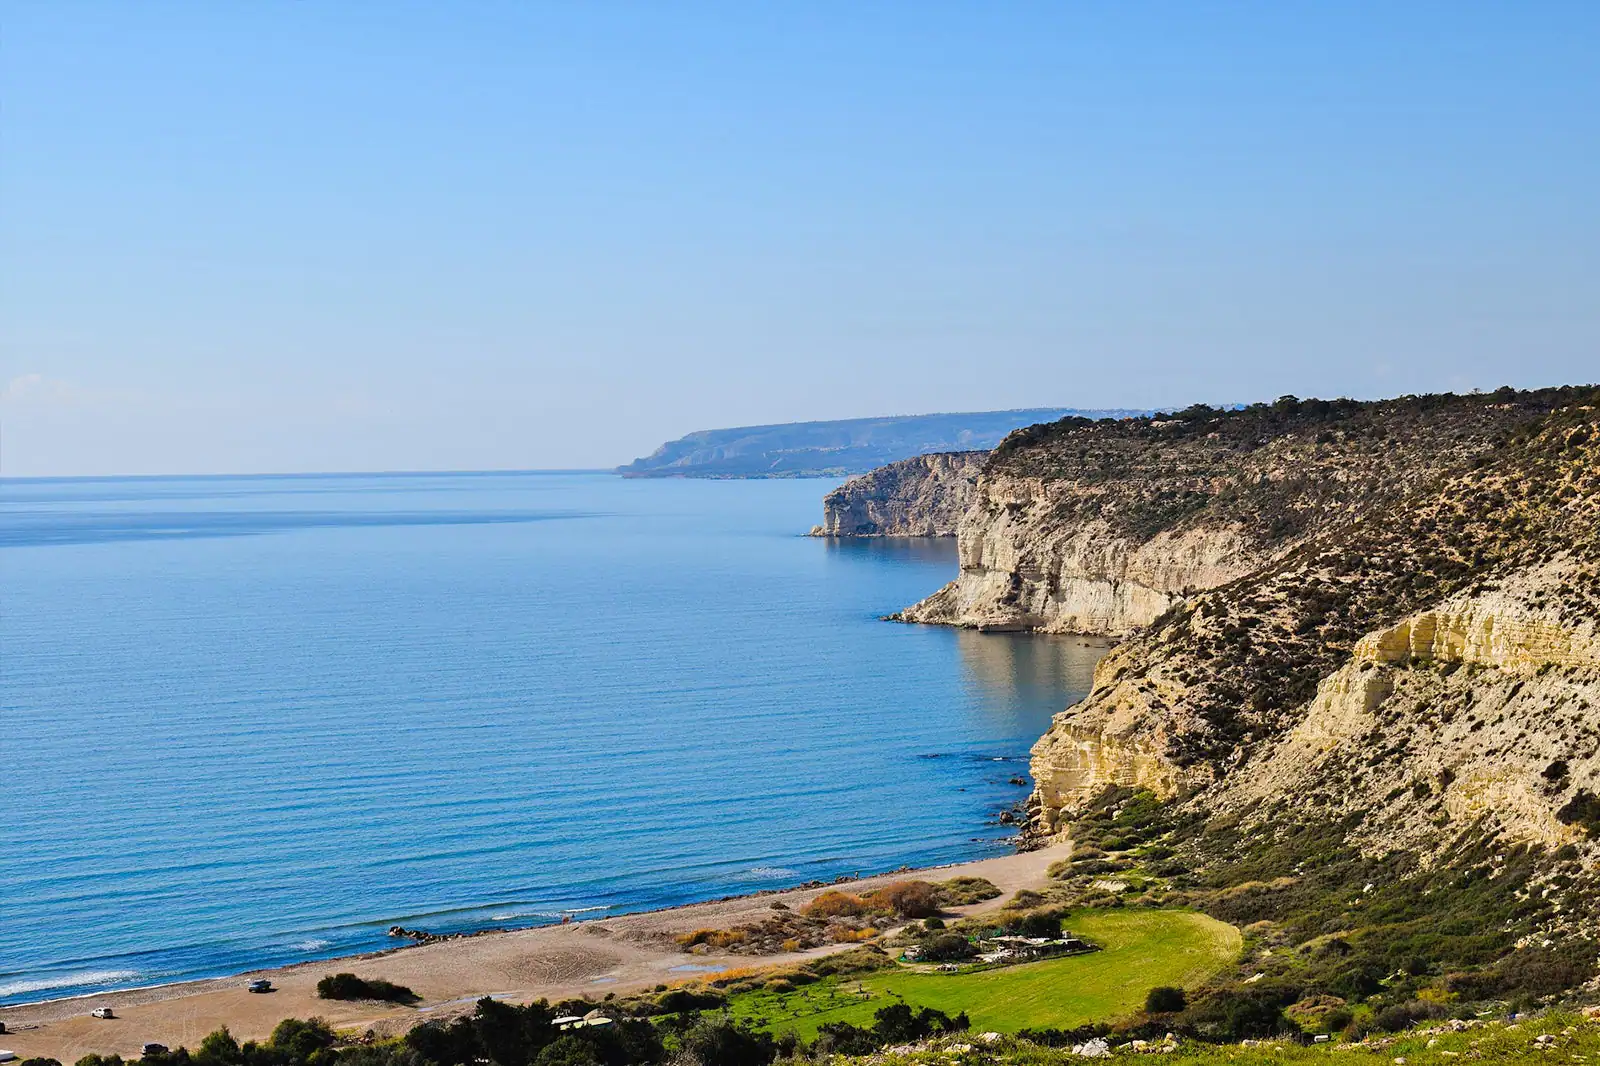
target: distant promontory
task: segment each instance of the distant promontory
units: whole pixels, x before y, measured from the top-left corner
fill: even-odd
[[[861,473],[904,459],[936,452],[990,450],[1013,429],[1072,416],[1096,418],[1138,415],[1140,411],[1043,408],[989,412],[928,414],[751,426],[699,431],[664,444],[649,456],[617,468],[624,477],[681,477],[736,478],[834,476]]]

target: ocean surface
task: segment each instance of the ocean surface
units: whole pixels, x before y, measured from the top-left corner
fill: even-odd
[[[1026,752],[1056,711],[1085,692],[1102,646],[1073,639],[968,633],[879,621],[954,576],[954,541],[831,542],[798,536],[818,519],[827,481],[628,481],[600,473],[0,480],[0,1004],[172,981],[392,946],[391,924],[445,932],[661,906],[848,874],[985,857],[1007,848],[998,813],[1025,796]]]

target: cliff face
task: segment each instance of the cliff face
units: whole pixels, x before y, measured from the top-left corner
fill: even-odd
[[[1049,834],[1107,784],[1135,784],[1213,817],[1227,813],[1268,833],[1275,818],[1312,812],[1351,826],[1351,838],[1376,851],[1403,847],[1426,856],[1469,827],[1549,847],[1571,844],[1600,865],[1600,829],[1600,576],[1600,417],[1593,408],[1600,393],[1544,417],[1456,470],[1375,507],[1352,511],[1342,524],[1299,536],[1292,550],[1269,553],[1266,564],[1220,588],[1193,596],[1102,661],[1091,696],[1059,715],[1033,752],[1035,826]]]
[[[984,450],[923,455],[893,463],[850,480],[824,497],[824,522],[811,530],[811,536],[954,536],[959,519],[970,504],[978,476],[989,453]]]
[[[1507,433],[1547,413],[1553,398],[1515,393],[1496,403],[1481,397],[1425,397],[1371,404],[1311,401],[1230,412],[1194,408],[1173,418],[1091,422],[1077,418],[1017,431],[994,452],[958,526],[960,573],[955,581],[901,614],[906,621],[997,629],[1030,629],[1124,636],[1139,630],[1189,595],[1234,581],[1288,555],[1307,539],[1402,499],[1418,487],[1485,457]]]

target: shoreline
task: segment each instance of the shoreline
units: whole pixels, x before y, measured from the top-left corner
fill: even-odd
[[[908,878],[942,880],[958,876],[986,877],[1002,890],[997,899],[949,910],[958,916],[995,910],[1019,889],[1042,884],[1062,845],[951,864],[916,868],[785,889],[769,889],[697,903],[514,929],[494,929],[361,953],[244,971],[232,975],[73,995],[0,1007],[3,1047],[23,1057],[54,1057],[67,1064],[90,1052],[137,1057],[144,1042],[194,1046],[218,1026],[227,1025],[239,1040],[263,1039],[282,1018],[320,1016],[339,1029],[369,1029],[393,1036],[420,1022],[459,1014],[484,995],[519,1002],[627,993],[696,980],[721,970],[791,964],[845,950],[854,944],[832,944],[804,951],[765,955],[685,952],[676,938],[701,927],[725,928],[761,920],[776,901],[795,908],[836,885],[874,886]],[[421,997],[415,1006],[317,999],[314,985],[323,975],[344,970],[409,986]],[[244,982],[259,976],[272,980],[277,990],[266,995],[246,992]],[[112,1006],[118,1016],[110,1021],[89,1018],[90,1009]]]
[[[842,875],[829,881],[813,880],[776,888],[764,888],[660,906],[645,906],[634,909],[621,909],[609,904],[568,909],[558,912],[571,922],[549,921],[526,925],[493,925],[435,935],[420,927],[406,931],[423,935],[420,939],[396,934],[383,946],[243,968],[110,988],[103,988],[0,1004],[0,1021],[4,1021],[6,1012],[94,998],[203,985],[310,966],[381,958],[400,951],[431,945],[502,935],[527,933],[553,927],[654,914],[665,914],[689,908],[752,900],[782,894],[816,891],[877,879],[932,874],[1005,855],[918,867],[902,866],[892,870],[864,874]],[[1012,846],[1005,856],[1031,850],[1023,835],[1005,839]]]

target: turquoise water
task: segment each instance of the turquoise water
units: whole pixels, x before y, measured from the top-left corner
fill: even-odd
[[[625,481],[606,474],[510,474],[0,481],[0,1003],[212,975],[387,946],[392,923],[444,932],[664,905],[843,874],[982,857],[1007,847],[998,812],[1025,796],[1026,751],[1054,712],[1084,692],[1100,648],[1075,640],[965,633],[878,621],[954,574],[952,541],[835,543],[796,536],[818,519],[826,481]]]

